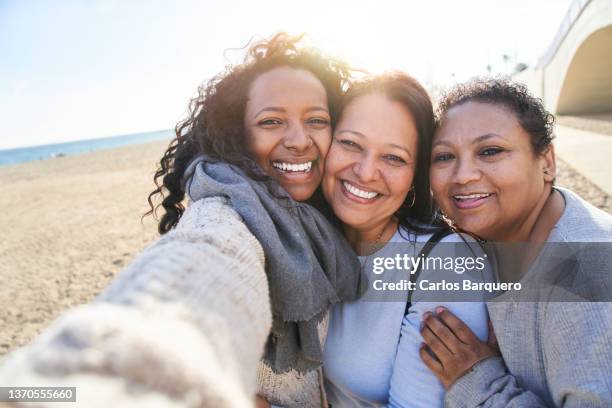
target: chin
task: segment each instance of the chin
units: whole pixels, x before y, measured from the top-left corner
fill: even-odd
[[[455,223],[459,228],[463,230],[481,237],[483,233],[487,231],[489,226],[477,220],[472,220],[468,221],[464,220],[459,220]]]
[[[295,201],[305,201],[311,198],[316,190],[316,185],[315,187],[299,186],[283,186],[284,188]]]
[[[361,226],[367,224],[369,219],[367,217],[363,217],[363,214],[358,214],[356,217],[355,215],[345,211],[344,212],[340,209],[337,211],[335,207],[332,206],[334,212],[340,221],[346,226],[352,228],[357,229]]]

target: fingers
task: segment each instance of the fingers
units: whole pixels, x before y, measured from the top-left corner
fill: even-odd
[[[436,358],[431,355],[427,345],[423,344],[419,349],[419,353],[421,358],[427,367],[435,374],[439,377],[443,372],[443,368],[440,362]]]
[[[447,326],[443,323],[434,315],[430,312],[428,312],[423,315],[423,323],[442,343],[451,353],[455,354],[460,346],[462,345],[460,341]]]
[[[435,334],[434,330],[439,330],[439,326],[443,326],[432,313],[427,312],[424,316],[421,334],[425,343],[442,363],[444,366],[444,360],[447,360],[453,353],[441,339]]]
[[[463,321],[458,318],[447,309],[443,307],[437,307],[436,312],[438,317],[462,343],[468,344],[472,344],[476,342],[480,342],[480,340],[476,337],[472,331]]]

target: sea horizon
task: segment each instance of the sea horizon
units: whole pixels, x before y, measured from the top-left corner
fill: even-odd
[[[5,149],[0,149],[0,166],[24,163],[39,160],[45,160],[74,155],[124,146],[144,143],[152,141],[167,139],[169,142],[174,136],[174,130],[169,129],[155,131],[135,133],[104,137],[91,139],[87,139],[57,143]]]

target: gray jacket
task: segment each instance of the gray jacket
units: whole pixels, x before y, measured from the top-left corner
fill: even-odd
[[[594,280],[584,279],[594,274],[604,276],[603,283],[587,289],[607,293],[607,302],[571,302],[547,301],[529,302],[519,301],[489,302],[487,306],[498,340],[503,358],[489,358],[474,366],[472,370],[457,381],[447,393],[445,401],[447,407],[612,407],[612,305],[609,285],[612,266],[612,251],[585,251],[579,260],[579,276],[573,282],[577,283]],[[566,201],[565,211],[551,233],[548,241],[558,243],[595,242],[609,242],[612,248],[612,216],[592,206],[569,190],[559,188]]]

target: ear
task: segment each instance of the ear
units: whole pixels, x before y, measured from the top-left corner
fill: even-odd
[[[556,178],[556,159],[554,147],[554,144],[551,143],[544,152],[541,153],[542,172],[545,182],[549,183],[553,183]]]

